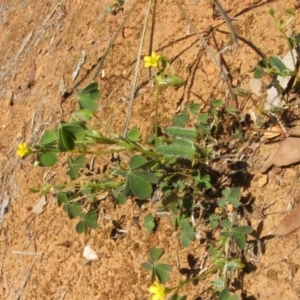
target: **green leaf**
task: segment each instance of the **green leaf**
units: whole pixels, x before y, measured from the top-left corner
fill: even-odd
[[[63,209],[66,213],[67,212],[69,218],[72,219],[77,216],[81,215],[82,212],[81,207],[79,203],[66,203],[65,205],[64,203]]]
[[[221,291],[220,295],[219,300],[229,300],[229,295],[230,297],[229,291],[226,289],[225,289]]]
[[[185,104],[185,106],[187,110],[187,111],[196,116],[199,114],[200,106],[200,104],[198,103],[192,103],[188,104]]]
[[[146,263],[142,263],[141,266],[143,268],[146,270],[151,271],[152,273],[153,269],[153,265],[147,262]]]
[[[84,222],[82,221],[81,221],[77,223],[76,227],[76,231],[79,233],[87,233],[88,229]]]
[[[285,8],[285,10],[284,8],[285,12],[295,17],[295,13],[294,9],[290,8]]]
[[[186,158],[191,160],[194,159],[197,153],[193,143],[183,140],[175,139],[174,140],[172,145],[165,145],[159,146],[156,151],[166,156],[170,156]]]
[[[38,160],[42,166],[46,166],[49,167],[53,166],[57,162],[58,158],[56,154],[57,153],[50,152],[46,152],[38,155]]]
[[[181,138],[186,139],[196,139],[198,135],[197,131],[195,129],[189,128],[184,128],[176,126],[177,127],[173,126],[174,127],[169,127],[165,129],[166,133],[172,136]]]
[[[232,235],[238,247],[242,250],[244,250],[246,246],[246,238],[244,233],[241,233],[236,231],[232,231]]]
[[[191,242],[193,241],[195,237],[195,233],[194,229],[189,223],[185,222],[184,221],[183,230],[182,232],[178,234],[178,236],[181,240],[181,242],[182,246],[186,248],[190,246]]]
[[[56,131],[46,131],[42,136],[39,142],[39,145],[46,145],[51,144],[56,141],[57,141],[57,135]]]
[[[209,224],[212,229],[216,228],[219,224],[218,219],[210,219]]]
[[[84,89],[78,91],[77,99],[79,103],[80,107],[86,109],[90,111],[96,111],[98,108],[97,100],[98,101],[100,97],[100,92],[98,88],[98,83],[93,82]]]
[[[236,270],[240,270],[245,266],[238,260],[232,259],[234,260],[232,260],[227,263],[226,264],[226,270],[229,272],[235,272]]]
[[[300,34],[296,34],[298,35],[293,36],[293,38],[297,44],[300,44]]]
[[[140,155],[135,155],[131,157],[129,165],[131,170],[136,169],[141,167],[147,163],[148,163],[148,161],[144,156]]]
[[[208,120],[208,113],[203,113],[199,115],[198,120],[199,123],[206,123]]]
[[[195,234],[194,227],[193,227],[189,224],[188,224],[184,226],[183,229],[185,234],[191,241],[194,240],[195,236]]]
[[[184,248],[188,248],[191,244],[191,240],[185,235],[181,233],[181,244]]]
[[[269,62],[270,60],[270,65],[274,68],[280,73],[284,71],[286,68],[287,70],[287,68],[281,60],[280,58],[273,56],[271,56]]]
[[[228,290],[229,289],[225,289],[221,291],[219,298],[219,300],[237,300],[239,299],[238,296],[234,295],[230,296],[230,294]]]
[[[165,252],[164,249],[153,247],[154,248],[150,248],[149,252],[152,263],[156,263],[162,256]]]
[[[84,139],[85,135],[85,123],[84,123],[80,121],[73,121],[75,122],[65,123],[61,123],[61,125],[64,129],[64,130],[69,132],[73,134],[75,138],[75,141],[81,141]]]
[[[116,200],[118,204],[123,205],[125,204],[127,200],[126,196],[122,193],[115,190],[111,192],[113,193],[112,194],[113,196]]]
[[[84,168],[86,161],[86,160],[85,156],[81,155],[74,159],[71,157],[68,158],[68,169],[67,173],[70,177],[72,180],[78,178],[80,174],[80,169]]]
[[[174,75],[170,76],[168,75],[164,77],[165,81],[168,85],[169,85],[177,87],[182,85],[186,82],[184,80],[177,76]],[[162,85],[164,85],[163,83]]]
[[[274,17],[275,13],[274,9],[272,8],[269,9],[269,14]]]
[[[229,238],[231,237],[231,232],[227,231],[223,231],[219,234],[224,237]]]
[[[88,211],[84,217],[84,221],[86,225],[90,228],[98,228],[99,226],[97,222],[98,216],[98,214],[94,211],[89,211],[89,213]]]
[[[171,193],[171,194],[165,196],[162,200],[162,204],[165,206],[166,206],[172,203],[178,203],[179,199],[180,200],[179,196],[175,193]]]
[[[249,233],[253,232],[253,228],[249,226],[238,226],[240,227],[236,227],[231,230],[234,231],[238,233],[248,234]]]
[[[212,283],[213,285],[219,289],[219,290],[224,288],[224,281],[222,279],[218,278],[212,281]]]
[[[151,183],[153,184],[157,184],[159,180],[157,176],[154,174],[150,172],[144,171],[134,171],[136,172],[132,172],[137,176],[138,176],[146,181]]]
[[[169,300],[186,300],[187,298],[187,296],[181,296],[176,293],[177,294],[173,294],[170,298]]]
[[[175,115],[173,118],[173,125],[181,127],[185,127],[184,126],[189,120],[189,115],[187,111],[186,110],[184,111],[180,114],[179,115]]]
[[[217,202],[218,206],[220,207],[224,207],[225,206],[227,202],[226,198],[220,198],[222,199],[218,199]]]
[[[80,109],[82,110],[79,110],[73,113],[72,116],[79,119],[84,121],[88,121],[92,118],[93,114],[90,110],[84,109]]]
[[[206,174],[208,175],[203,176],[200,181],[200,183],[205,189],[209,189],[211,188],[211,184],[210,182],[211,180],[210,175]]]
[[[60,192],[56,194],[55,193],[54,197],[57,198],[58,204],[58,206],[60,206],[64,203],[68,203],[69,202],[69,198],[73,197],[71,196],[73,195],[69,192]]]
[[[238,200],[240,197],[240,193],[241,195],[240,189],[236,189],[230,190],[232,189],[225,189],[227,190],[223,190],[222,193],[225,197],[228,202],[229,202],[236,208],[240,206],[240,202]]]
[[[71,133],[65,130],[61,127],[59,127],[58,130],[58,147],[59,151],[63,152],[71,150],[73,150],[75,146],[75,141],[74,143],[75,137],[72,133]]]
[[[132,128],[128,131],[128,132],[126,136],[130,141],[135,142],[139,142],[140,138],[140,132],[138,128],[134,127]]]
[[[260,67],[255,67],[254,72],[254,78],[256,79],[260,79],[264,76],[264,72],[262,68]]]
[[[75,141],[82,141],[85,136],[84,123],[80,122],[73,122],[67,123],[61,122],[58,127],[57,132],[58,130],[58,148],[61,152],[73,150],[75,147]]]
[[[154,268],[155,273],[161,283],[164,284],[168,281],[170,276],[170,272],[172,271],[172,267],[170,265],[166,264],[157,264],[159,265],[155,265]]]
[[[224,105],[224,101],[220,99],[213,101],[212,104],[213,107],[222,107]]]
[[[150,214],[145,217],[143,222],[146,229],[148,233],[153,233],[153,229],[155,228],[155,221],[154,217]]]
[[[130,189],[135,196],[139,199],[145,199],[151,196],[152,192],[152,187],[150,183],[140,176],[138,175],[140,174],[135,174],[138,172],[128,172],[127,179]],[[126,185],[125,187],[125,192],[126,190]]]
[[[225,228],[231,228],[233,224],[232,223],[232,222],[227,219],[225,219],[221,221],[221,226],[223,226]]]

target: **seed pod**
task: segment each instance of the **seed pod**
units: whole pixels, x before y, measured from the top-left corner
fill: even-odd
[[[167,76],[166,75],[165,80],[168,85],[175,86],[180,86],[184,84],[185,83],[184,80],[183,81],[180,77],[173,75],[171,76]]]

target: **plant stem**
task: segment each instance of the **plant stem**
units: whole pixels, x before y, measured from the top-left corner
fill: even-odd
[[[205,272],[197,276],[193,277],[192,277],[184,282],[181,282],[178,287],[174,288],[171,289],[177,289],[176,292],[177,292],[181,289],[187,284],[196,280],[199,280],[207,277],[208,276],[213,274],[217,272],[218,270],[217,266],[214,266]]]
[[[157,84],[156,95],[155,112],[155,149],[157,149],[158,145],[158,106],[159,100],[161,89],[162,88],[158,85]]]
[[[108,132],[112,134],[115,134],[116,135],[116,133],[114,133],[112,129],[102,121],[100,119],[93,111],[93,115],[102,127]]]

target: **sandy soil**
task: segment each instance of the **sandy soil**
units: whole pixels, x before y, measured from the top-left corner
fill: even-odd
[[[17,144],[24,141],[31,145],[37,142],[44,129],[54,129],[61,120],[67,120],[76,107],[76,89],[90,83],[95,73],[98,63],[134,2],[126,1],[123,12],[119,11],[116,15],[105,14],[105,8],[112,4],[112,0],[97,1],[93,4],[86,0],[38,1],[34,0],[10,1],[0,2],[0,86],[0,204],[6,197],[10,200],[8,209],[0,223],[0,299],[132,299],[149,299],[150,274],[141,268],[141,263],[149,260],[148,251],[150,247],[162,247],[166,252],[165,261],[174,266],[170,285],[174,285],[180,279],[179,268],[188,268],[187,255],[192,253],[200,262],[205,255],[205,248],[196,240],[187,251],[181,248],[169,219],[162,219],[154,236],[133,225],[132,217],[136,208],[129,203],[116,209],[109,198],[101,204],[103,212],[99,228],[84,236],[75,232],[76,221],[70,221],[52,197],[47,197],[47,204],[42,214],[35,215],[30,211],[40,198],[40,194],[32,194],[27,189],[40,186],[52,176],[51,183],[63,181],[66,177],[62,163],[50,169],[33,168],[33,158],[18,159],[15,155]],[[249,186],[243,189],[243,195],[250,195],[253,200],[247,218],[255,230],[259,227],[257,239],[250,238],[255,244],[264,243],[263,255],[251,258],[246,254],[247,267],[240,279],[242,286],[236,286],[236,293],[242,299],[298,299],[300,294],[299,251],[300,230],[287,236],[264,239],[283,217],[282,213],[293,202],[299,203],[299,170],[297,166],[288,168],[278,176],[269,176],[267,185],[259,188],[261,162],[279,145],[259,143],[258,158],[249,168],[250,180]],[[192,100],[204,106],[211,99],[228,98],[228,90],[211,58],[181,14],[173,1],[157,1],[152,49],[171,58],[173,70],[187,81],[186,85],[176,90],[168,89],[164,91],[160,113],[160,122],[162,126],[170,124],[172,116],[183,108],[184,104]],[[259,1],[219,0],[232,18],[235,29],[241,38],[237,50],[224,53],[224,58],[232,76],[232,83],[247,89],[252,70],[260,58],[250,45],[254,45],[265,55],[284,55],[288,49],[267,12],[270,7],[284,17],[284,7],[295,7],[296,1],[289,0]],[[144,18],[147,7],[147,0],[141,0],[116,41],[103,66],[100,75],[96,78],[102,93],[98,115],[115,129],[117,133],[122,133],[127,112],[129,95]],[[215,16],[210,1],[181,1],[186,12],[215,52],[232,44],[228,28],[221,17]],[[145,139],[151,130],[154,119],[154,90],[147,82],[148,71],[141,66],[138,79],[138,88],[134,101],[130,125],[139,127]],[[201,293],[208,283],[200,281],[197,285],[190,284],[182,293],[188,293],[188,299],[207,299]],[[125,214],[122,228],[130,232],[114,241],[110,237],[114,220],[118,220]],[[82,257],[83,249],[89,243],[99,256],[99,260],[89,263]],[[73,70],[82,55],[82,51],[86,51],[86,59],[76,79],[72,80]],[[142,54],[148,54],[150,42],[149,23]],[[290,28],[300,33],[300,20],[298,16]],[[109,158],[97,158],[95,164],[101,168]],[[63,80],[67,97],[63,98],[60,86]],[[140,220],[153,209],[149,207],[142,211]],[[243,110],[256,109],[250,100]],[[246,100],[239,96],[240,103]]]

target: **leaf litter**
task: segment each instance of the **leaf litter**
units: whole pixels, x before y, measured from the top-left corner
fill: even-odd
[[[290,135],[294,135],[295,136],[290,136],[283,141],[280,145],[278,149],[272,154],[270,156],[264,163],[260,170],[262,172],[260,173],[265,173],[274,165],[278,167],[288,166],[292,164],[294,164],[300,162],[300,150],[299,152],[300,146],[300,127],[295,127],[290,133]]]

